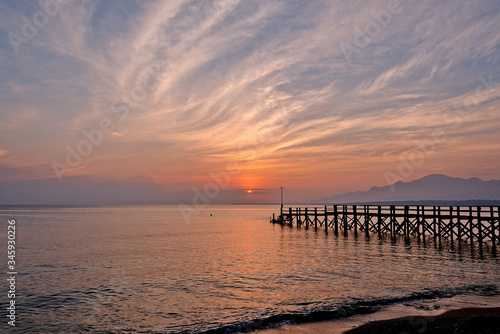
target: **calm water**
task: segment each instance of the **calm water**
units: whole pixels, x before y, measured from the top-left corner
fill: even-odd
[[[17,300],[18,314],[16,330],[9,327],[4,315],[0,324],[0,332],[101,333],[159,333],[198,332],[246,323],[249,328],[293,318],[298,319],[330,317],[350,314],[389,303],[462,294],[496,295],[500,286],[500,260],[487,256],[483,259],[453,252],[401,242],[380,241],[376,236],[370,239],[338,236],[320,231],[274,226],[268,222],[270,215],[277,210],[276,206],[233,206],[209,206],[186,222],[176,206],[64,207],[0,207],[1,253],[6,258],[7,219],[15,219],[17,223]],[[7,304],[7,283],[2,283],[0,300],[3,310]],[[7,278],[5,264],[1,273]]]

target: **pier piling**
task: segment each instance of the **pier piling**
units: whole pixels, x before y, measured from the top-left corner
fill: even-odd
[[[364,205],[361,211],[357,205],[340,205],[336,204],[331,206],[329,211],[328,206],[318,207],[296,207],[280,208],[280,214],[277,218],[274,213],[270,219],[272,223],[299,227],[303,225],[307,228],[314,225],[314,228],[324,227],[326,234],[329,227],[333,228],[336,236],[342,228],[344,236],[348,236],[348,231],[353,231],[356,236],[362,230],[368,239],[371,232],[380,235],[389,234],[392,240],[401,234],[407,242],[413,237],[426,243],[426,238],[433,238],[435,244],[441,247],[443,239],[447,239],[453,250],[455,242],[460,250],[464,243],[469,243],[472,249],[475,243],[482,251],[483,245],[488,245],[495,255],[500,244],[500,207],[494,206],[483,207],[479,206],[443,206],[408,205],[404,206],[388,205]]]

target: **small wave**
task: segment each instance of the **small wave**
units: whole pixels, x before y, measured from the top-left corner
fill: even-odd
[[[368,314],[378,311],[381,307],[423,300],[449,298],[460,295],[471,294],[485,296],[493,296],[500,295],[499,287],[495,285],[470,285],[460,287],[437,290],[425,290],[405,295],[363,300],[358,300],[346,303],[342,305],[325,305],[320,309],[313,310],[306,313],[285,313],[277,314],[265,317],[258,317],[248,321],[226,325],[216,328],[199,331],[191,331],[175,332],[179,334],[194,334],[192,333],[205,334],[234,333],[244,333],[251,332],[256,330],[276,327],[288,324],[297,324],[339,319],[361,314]]]

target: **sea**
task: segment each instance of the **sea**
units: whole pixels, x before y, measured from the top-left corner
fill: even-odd
[[[187,214],[176,205],[125,205],[121,206],[0,206],[0,252],[2,256],[0,277],[1,333],[216,333],[249,332],[272,327],[335,319],[345,319],[352,316],[373,312],[396,305],[434,301],[436,306],[449,298],[467,296],[481,304],[481,299],[500,296],[500,259],[492,254],[431,244],[376,236],[335,235],[332,230],[284,226],[270,224],[269,217],[280,210],[276,205],[203,205]],[[15,257],[8,258],[9,245],[15,246]],[[15,307],[13,324],[10,307],[13,299]],[[8,232],[15,225],[15,236]],[[8,297],[13,287],[15,298]]]

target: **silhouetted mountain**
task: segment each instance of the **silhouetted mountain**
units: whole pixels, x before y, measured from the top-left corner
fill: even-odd
[[[439,201],[444,202],[457,201],[500,200],[500,180],[495,180],[485,181],[475,177],[467,179],[457,178],[439,174],[432,174],[416,180],[408,182],[399,181],[391,185],[383,187],[373,187],[367,191],[350,192],[313,201],[316,203],[363,203],[386,202],[417,202],[421,203],[433,201]]]

